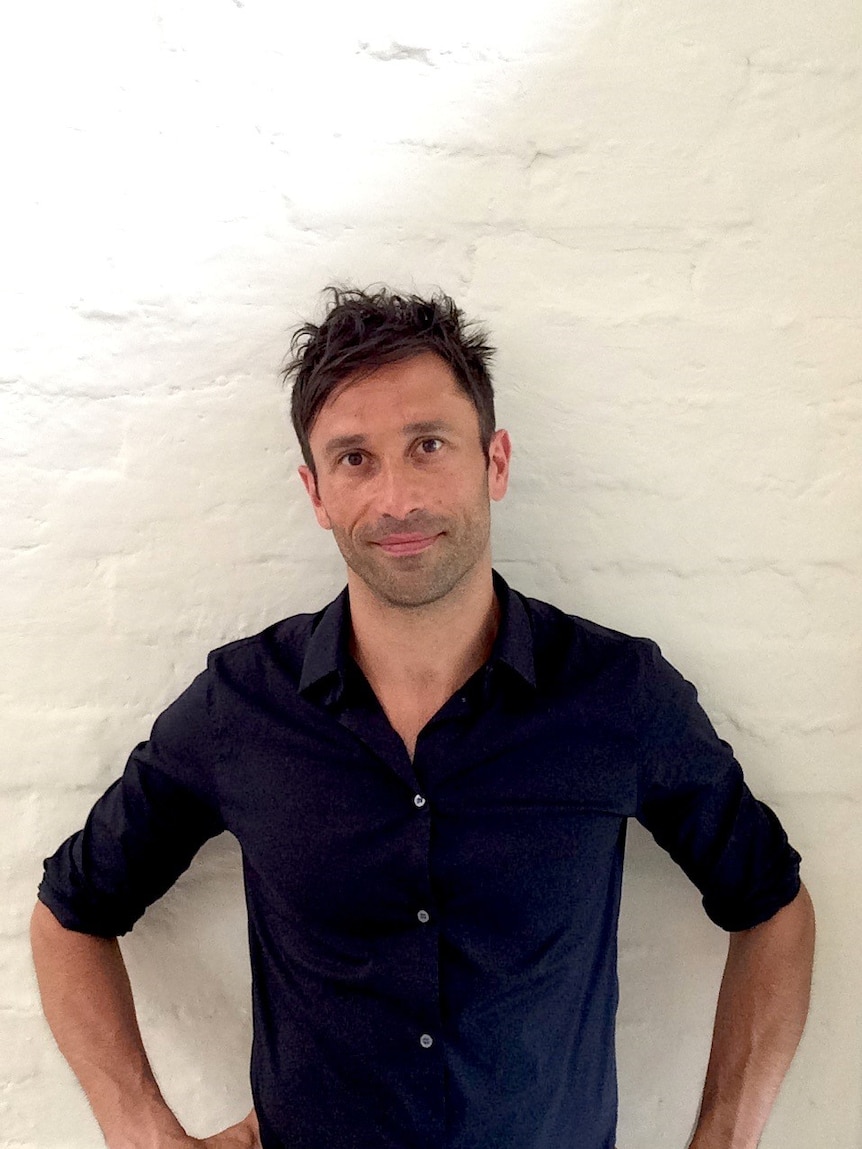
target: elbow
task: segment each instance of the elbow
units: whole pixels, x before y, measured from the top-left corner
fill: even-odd
[[[37,900],[31,915],[29,929],[31,948],[34,959],[37,963],[41,955],[51,947],[55,947],[59,939],[68,932],[58,920],[54,914],[41,900]]]
[[[750,929],[731,935],[730,955],[737,960],[746,961],[779,978],[790,977],[807,1000],[809,994],[814,957],[816,930],[815,913],[811,898],[805,886],[801,885],[795,898],[766,921]]]
[[[35,935],[40,936],[65,929],[52,911],[41,899],[37,899],[30,920],[30,930],[31,938]]]
[[[730,933],[730,951],[757,953],[768,959],[794,957],[798,963],[810,965],[813,960],[816,929],[814,907],[806,887],[802,884],[795,898],[762,923],[751,928]]]
[[[795,899],[779,913],[786,915],[788,928],[795,934],[801,947],[809,952],[813,961],[816,934],[816,918],[813,903],[805,884],[801,884],[800,889]]]
[[[774,938],[778,944],[785,946],[794,944],[813,949],[816,927],[814,907],[809,893],[804,884],[800,883],[800,888],[794,899],[765,921],[749,929],[740,931],[731,935],[732,940],[757,939]]]

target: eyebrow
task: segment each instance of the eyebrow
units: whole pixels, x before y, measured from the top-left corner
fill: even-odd
[[[403,429],[405,434],[426,434],[451,433],[452,427],[448,424],[442,421],[428,421],[424,422],[418,422],[406,425]]]
[[[362,446],[366,443],[366,436],[362,435],[348,435],[335,437],[327,441],[324,447],[324,453],[327,455],[332,455],[345,450]]]
[[[367,436],[360,434],[333,437],[324,444],[324,452],[328,457],[341,452],[365,446],[367,442]],[[419,435],[435,435],[443,433],[451,433],[452,429],[450,425],[442,421],[423,421],[405,425],[402,429],[402,433],[406,436]]]

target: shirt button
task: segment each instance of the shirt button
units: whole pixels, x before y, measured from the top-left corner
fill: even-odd
[[[418,920],[422,923],[427,923],[430,919],[430,914],[426,910],[422,909],[417,912],[417,916]]]
[[[426,1049],[430,1048],[433,1044],[433,1037],[427,1033],[423,1033],[420,1037],[420,1045]]]
[[[424,806],[427,800],[420,794],[416,794],[413,800],[416,807],[420,808]]]

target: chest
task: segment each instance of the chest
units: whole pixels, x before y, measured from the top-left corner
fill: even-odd
[[[350,940],[361,949],[367,936],[401,928],[418,906],[428,906],[452,928],[481,929],[487,939],[501,924],[517,934],[539,936],[577,918],[577,905],[588,918],[602,884],[618,882],[624,821],[634,805],[634,758],[610,730],[579,729],[550,714],[525,715],[517,725],[492,714],[480,718],[456,705],[431,726],[396,728],[384,719],[349,724],[324,715],[306,723],[249,728],[229,748],[219,786],[224,818],[242,846],[250,895],[277,917]],[[412,734],[413,760],[405,747]]]
[[[402,741],[410,761],[414,759],[419,735],[447,701],[448,694],[430,692],[425,694],[400,695],[393,692],[379,694],[381,708],[390,726]]]

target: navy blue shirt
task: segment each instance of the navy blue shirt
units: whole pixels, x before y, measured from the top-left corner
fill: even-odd
[[[204,840],[228,829],[242,846],[253,978],[252,1088],[264,1149],[612,1149],[617,1113],[614,1029],[617,1000],[616,940],[626,820],[637,817],[699,887],[708,916],[728,931],[749,928],[769,918],[798,893],[798,860],[773,812],[752,797],[729,747],[717,737],[689,685],[647,640],[630,638],[519,595],[494,576],[503,614],[491,658],[421,731],[412,761],[348,651],[348,592],[318,614],[296,616],[210,654],[206,671],[157,719],[149,741],[134,749],[123,775],[95,805],[84,828],[48,859],[39,897],[68,928],[104,936],[122,935],[185,869]]]

